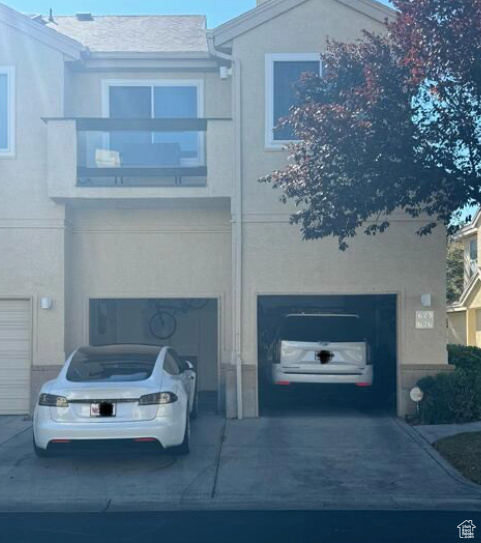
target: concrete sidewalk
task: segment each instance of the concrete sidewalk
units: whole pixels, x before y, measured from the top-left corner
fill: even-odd
[[[193,425],[192,454],[178,459],[167,455],[134,455],[70,456],[42,459],[35,457],[31,447],[32,435],[24,421],[0,420],[1,434],[10,437],[0,443],[0,511],[136,511],[224,509],[440,509],[481,510],[481,489],[465,480],[445,464],[430,446],[402,422],[388,416],[349,412],[270,417],[240,421],[227,421],[216,415],[202,415]]]
[[[462,433],[473,432],[481,432],[481,422],[471,422],[473,423],[457,424],[422,425],[413,426],[413,429],[430,443],[434,443],[440,439]]]

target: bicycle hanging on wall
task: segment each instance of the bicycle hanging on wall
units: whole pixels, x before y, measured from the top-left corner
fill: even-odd
[[[155,307],[155,312],[149,320],[149,328],[151,335],[160,340],[165,340],[169,339],[176,333],[177,327],[177,314],[186,314],[192,311],[202,310],[208,304],[209,300],[201,298],[190,299],[174,301],[167,303],[156,300],[152,300]]]

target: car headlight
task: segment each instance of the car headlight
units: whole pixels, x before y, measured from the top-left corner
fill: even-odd
[[[174,393],[168,392],[160,392],[158,393],[154,393],[142,396],[139,400],[139,405],[163,405],[173,403],[179,399]]]
[[[66,398],[61,396],[54,395],[43,393],[39,397],[39,405],[43,406],[58,407],[68,407],[68,402]]]

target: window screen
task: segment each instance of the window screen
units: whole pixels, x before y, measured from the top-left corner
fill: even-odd
[[[274,90],[273,103],[274,113],[273,122],[273,137],[274,141],[291,140],[296,140],[295,136],[291,127],[287,126],[276,128],[280,120],[288,115],[291,107],[298,103],[298,98],[296,88],[296,83],[300,80],[303,73],[311,73],[320,74],[320,61],[275,61],[273,67],[273,86]]]

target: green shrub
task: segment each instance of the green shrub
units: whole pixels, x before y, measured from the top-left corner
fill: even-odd
[[[456,345],[447,345],[448,355],[448,360],[449,364],[454,365],[458,368],[461,368],[467,370],[481,371],[481,349],[477,347]]]
[[[424,393],[424,398],[419,404],[419,413],[415,421],[426,424],[460,423],[481,420],[481,349],[476,347],[453,345],[448,345],[448,363],[457,367],[453,373],[442,373],[432,377],[425,377],[419,381],[418,385]]]
[[[458,367],[453,373],[443,373],[433,377],[427,377],[420,380],[418,385],[424,393],[424,397],[419,406],[419,422],[426,424],[461,423],[481,420],[481,371],[466,370]]]

